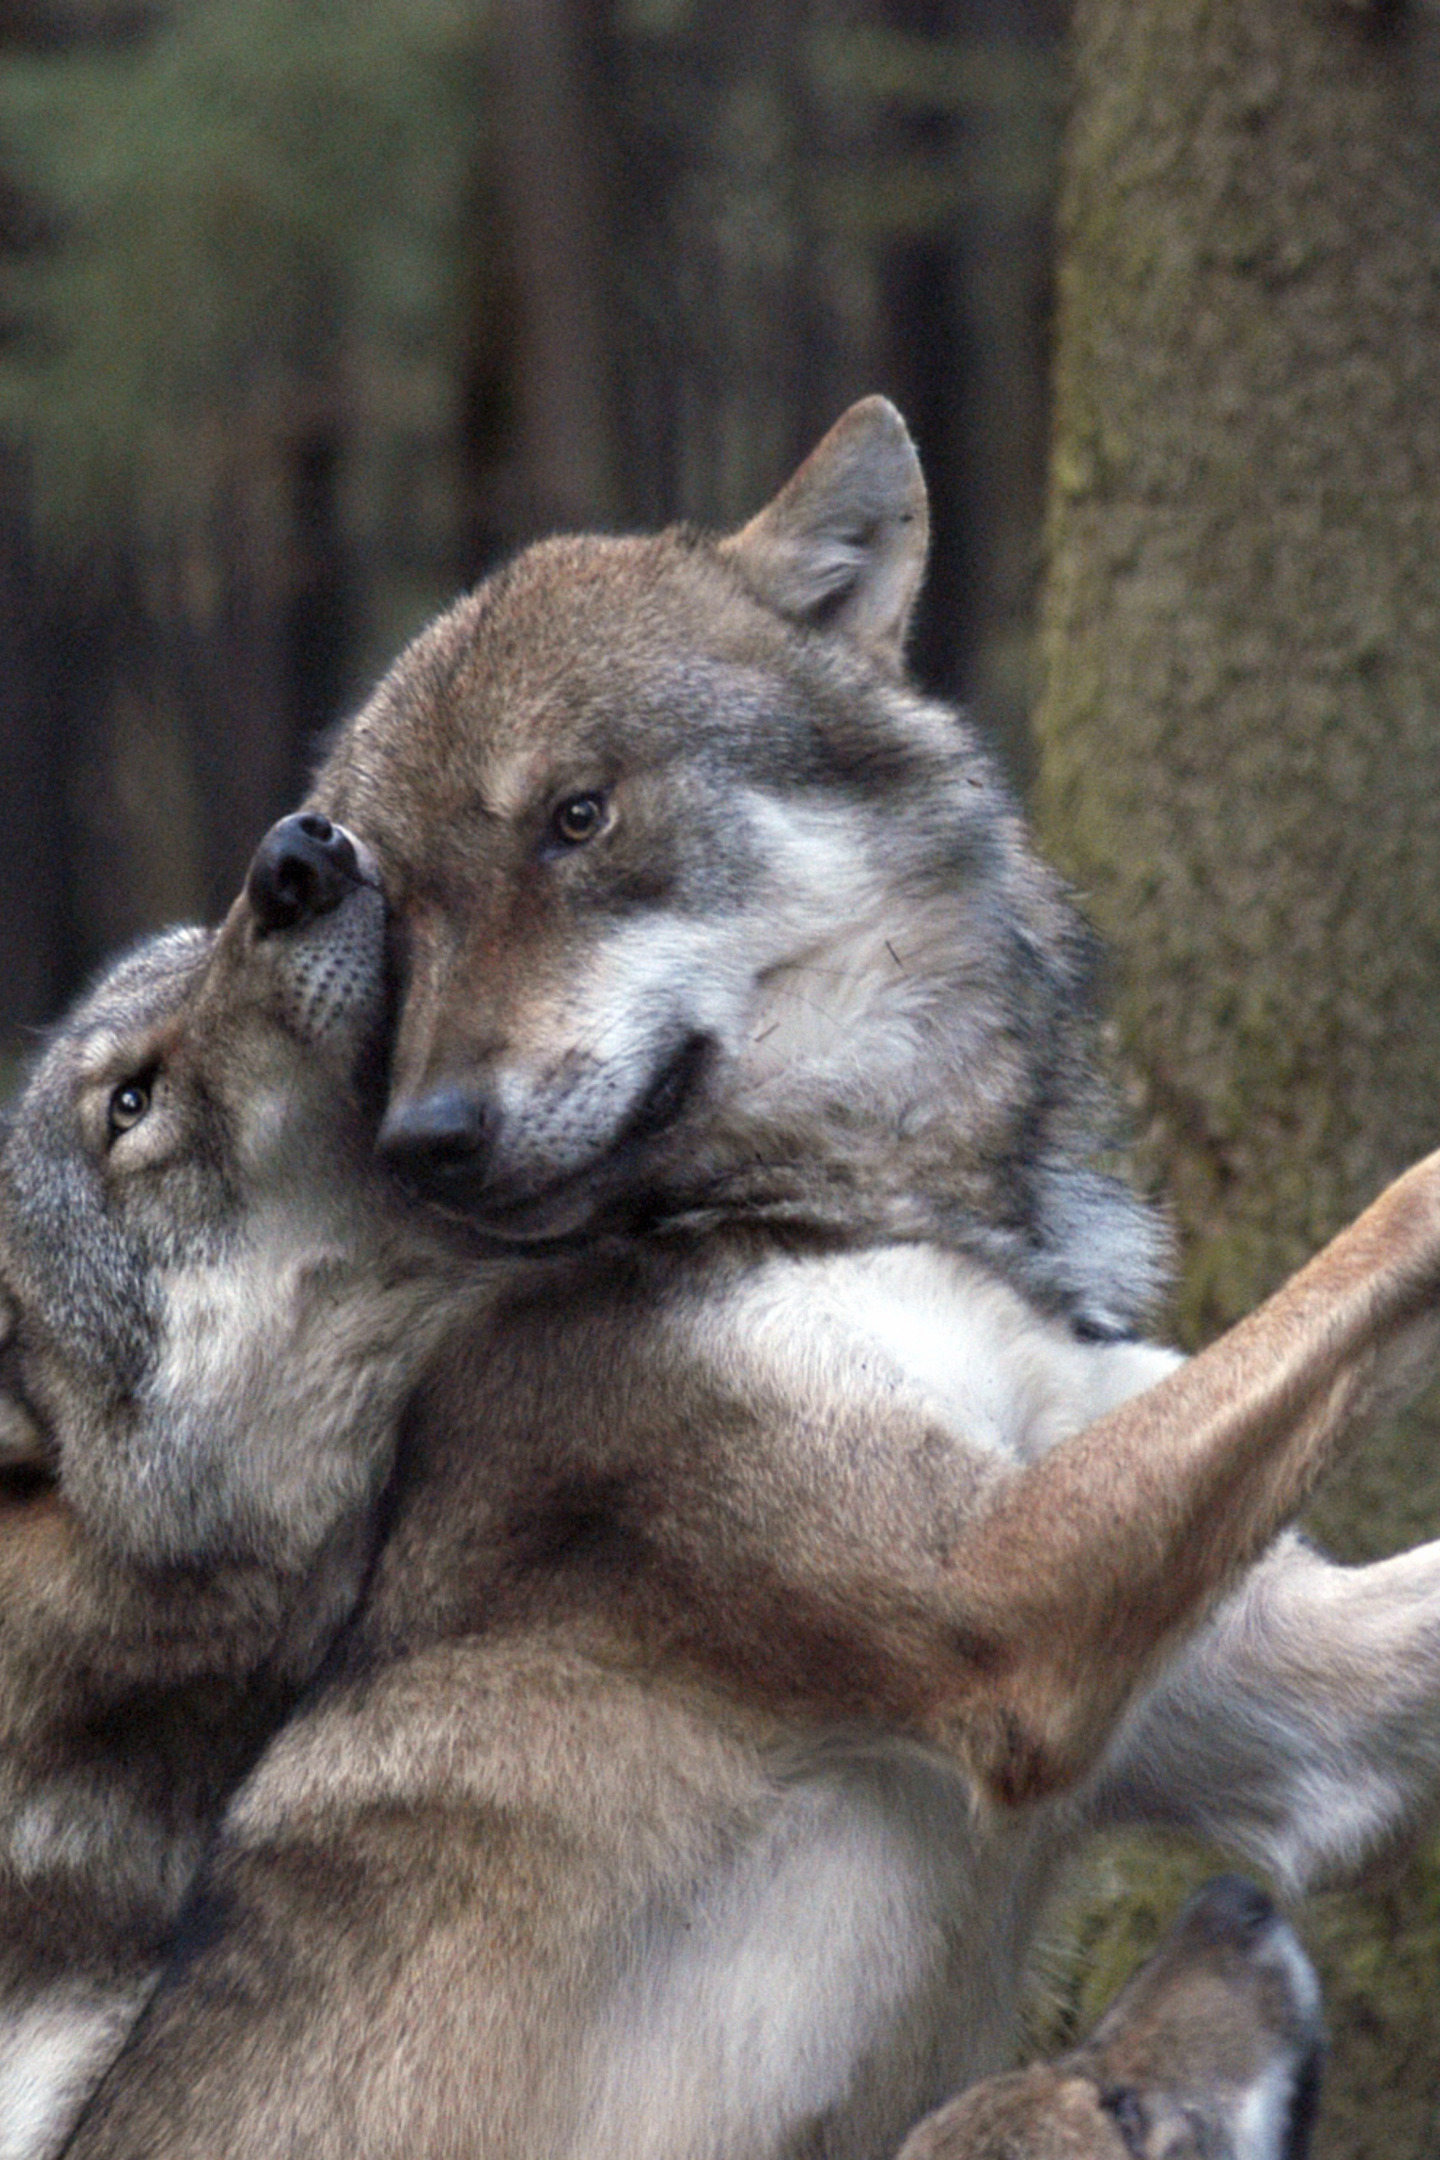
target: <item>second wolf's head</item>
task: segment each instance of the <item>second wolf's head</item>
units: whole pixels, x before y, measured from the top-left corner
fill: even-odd
[[[1323,2040],[1318,1980],[1295,1935],[1262,1893],[1239,1877],[1221,1877],[1192,1898],[1158,1950],[1130,1981],[1084,2046],[1057,2060],[983,2082],[923,2124],[905,2144],[898,2160],[1306,2160],[1315,2116]]]
[[[862,1236],[922,1236],[980,1251],[1040,1300],[1102,1330],[1128,1326],[1152,1290],[1150,1224],[1126,1193],[1094,1170],[1098,1099],[1088,1062],[1090,942],[1055,879],[1032,854],[1008,793],[964,722],[905,684],[899,654],[926,557],[926,496],[910,438],[893,408],[874,398],[851,410],[766,511],[720,543],[678,529],[642,539],[577,539],[542,543],[483,585],[420,638],[337,742],[314,799],[373,845],[400,922],[404,991],[382,1147],[424,1192],[520,1243],[639,1223],[764,1220]]]
[[[440,1259],[433,1234],[407,1230],[404,1207],[381,1184],[372,1149],[384,1088],[382,1041],[387,1014],[386,909],[373,872],[346,835],[318,819],[290,819],[269,837],[223,930],[168,932],[119,962],[58,1029],[9,1120],[0,1167],[0,1450],[56,1474],[65,1495],[114,1552],[141,1564],[298,1566],[375,1483],[400,1394],[415,1370]]]

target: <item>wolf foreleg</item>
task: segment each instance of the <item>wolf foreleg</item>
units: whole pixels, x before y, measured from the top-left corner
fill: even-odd
[[[1017,1802],[1077,1781],[1097,1763],[1127,1707],[1203,1615],[1259,1557],[1349,1441],[1408,1398],[1440,1360],[1440,1156],[1431,1156],[1408,1172],[1275,1295],[1203,1352],[1007,1481],[958,1537],[949,1562],[963,1619],[958,1646],[966,1669],[950,1699],[951,1732],[980,1787],[1002,1801]]]
[[[1378,1849],[1414,1831],[1440,1796],[1440,1540],[1370,1566],[1342,1568],[1290,1535],[1277,1543],[1127,1717],[1093,1790],[1094,1819],[1102,1826],[1160,1824],[1197,1831],[1258,1863],[1289,1892],[1352,1869]]]

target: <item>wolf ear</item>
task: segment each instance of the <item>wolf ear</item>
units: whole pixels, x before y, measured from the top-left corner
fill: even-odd
[[[874,395],[852,406],[835,424],[772,502],[720,546],[758,597],[787,617],[844,633],[883,663],[898,668],[905,634],[923,574],[928,538],[928,500],[918,457],[902,417],[888,400]]]

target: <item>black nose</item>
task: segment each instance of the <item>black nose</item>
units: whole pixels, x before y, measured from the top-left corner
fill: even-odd
[[[288,816],[271,828],[256,852],[247,878],[246,895],[261,933],[294,928],[332,910],[361,881],[355,847],[347,834],[320,814],[307,812]]]
[[[378,1150],[403,1176],[422,1184],[431,1176],[444,1182],[446,1172],[475,1168],[489,1138],[492,1121],[480,1096],[449,1086],[418,1098],[393,1102],[382,1123],[377,1139]]]

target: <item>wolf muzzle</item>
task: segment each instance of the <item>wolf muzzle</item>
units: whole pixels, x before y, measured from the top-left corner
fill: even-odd
[[[403,1175],[422,1181],[427,1174],[441,1176],[460,1169],[478,1172],[494,1121],[479,1093],[457,1087],[445,1087],[418,1098],[392,1103],[383,1121],[377,1145],[381,1154]]]
[[[579,1211],[582,1220],[607,1197],[607,1181],[620,1165],[633,1167],[635,1152],[676,1125],[699,1089],[716,1053],[712,1036],[692,1030],[661,1055],[647,1081],[620,1116],[614,1116],[607,1093],[586,1147],[547,1157],[542,1141],[547,1130],[565,1132],[564,1112],[572,1098],[561,1088],[534,1105],[530,1120],[507,1112],[494,1091],[447,1082],[415,1097],[392,1097],[377,1139],[378,1152],[414,1192],[465,1212],[480,1225],[530,1240],[536,1229],[523,1227],[524,1218],[538,1208],[543,1214],[562,1196],[589,1195]],[[525,1142],[539,1129],[542,1146],[527,1149]]]

